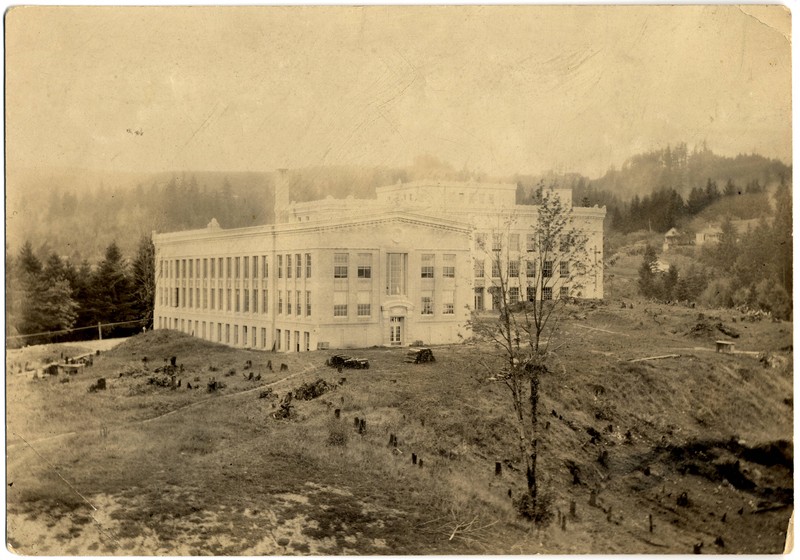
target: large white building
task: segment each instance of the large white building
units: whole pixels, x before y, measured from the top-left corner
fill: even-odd
[[[531,227],[537,220],[538,206],[516,204],[516,185],[425,181],[378,188],[376,199],[334,199],[290,204],[285,172],[277,173],[275,197],[275,224],[223,231],[214,219],[205,229],[152,235],[156,252],[156,296],[154,327],[179,330],[208,340],[236,346],[285,351],[409,344],[416,341],[432,344],[456,342],[466,329],[471,310],[490,310],[497,305],[490,295],[495,276],[508,273],[511,298],[550,298],[569,294],[589,298],[603,298],[602,263],[604,208],[573,208],[572,224],[586,234],[589,258],[597,265],[581,282],[581,293],[572,293],[561,277],[570,264],[549,263],[548,282],[538,292],[525,284],[526,266],[510,265],[508,270],[499,271],[498,250],[511,262],[524,262],[529,250],[533,250]],[[571,191],[556,191],[564,204],[571,205]]]

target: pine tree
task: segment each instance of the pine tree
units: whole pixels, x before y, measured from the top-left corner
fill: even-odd
[[[155,250],[151,238],[144,235],[140,240],[137,255],[132,266],[132,275],[134,294],[134,307],[136,315],[143,318],[144,324],[148,329],[153,327],[153,313],[155,301],[155,264],[154,260]]]

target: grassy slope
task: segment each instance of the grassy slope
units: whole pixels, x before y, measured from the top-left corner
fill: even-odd
[[[750,355],[720,355],[708,350],[718,333],[699,339],[684,334],[698,322],[698,310],[636,303],[634,310],[610,303],[595,308],[571,306],[554,344],[559,347],[552,372],[543,382],[542,420],[547,422],[539,467],[553,512],[567,512],[575,500],[578,519],[569,519],[564,532],[555,524],[535,530],[515,518],[508,495],[522,490],[505,388],[485,381],[486,371],[475,362],[486,350],[469,344],[436,349],[437,363],[416,366],[403,363],[404,350],[366,349],[356,353],[371,360],[370,371],[344,370],[348,381],[337,391],[298,405],[296,420],[272,420],[273,400],[258,398],[261,386],[271,384],[279,395],[319,376],[334,383],[341,375],[322,365],[328,353],[278,355],[233,349],[162,331],[138,336],[96,359],[94,367],[65,384],[16,374],[8,377],[10,543],[23,552],[222,554],[410,554],[580,552],[688,552],[701,541],[705,552],[779,552],[782,548],[789,508],[753,513],[760,505],[780,505],[780,489],[792,487],[790,468],[750,461],[722,447],[734,436],[748,447],[781,439],[791,440],[791,355],[784,353],[785,367],[766,368]],[[734,315],[725,313],[718,319],[742,332],[736,349],[774,351],[791,343],[790,323],[733,323]],[[185,368],[182,388],[173,390],[146,385],[146,377],[118,376],[118,372],[140,366],[145,354],[151,369],[173,354]],[[734,462],[755,488],[739,489],[707,468]],[[217,394],[206,393],[205,382],[212,374],[229,385]],[[259,382],[245,380],[242,367],[248,358],[264,378]],[[86,388],[99,375],[109,379],[108,391],[88,394]],[[682,357],[631,364],[629,358],[678,353]],[[271,373],[264,367],[268,359],[288,363],[289,372]],[[348,434],[346,446],[328,446],[330,431]],[[352,428],[354,417],[367,418],[367,433],[361,437]],[[398,435],[400,455],[388,448],[389,433]],[[44,460],[99,510],[93,511]],[[599,507],[588,506],[590,490],[597,489]],[[494,477],[494,461],[505,461],[504,474]],[[675,503],[682,491],[690,498],[687,508]],[[567,466],[570,461],[579,468],[577,485]],[[412,452],[424,460],[424,468],[411,465]],[[34,445],[40,456],[15,436],[18,432]],[[196,376],[201,378],[201,389],[186,390]],[[590,443],[589,427],[602,434],[596,443]],[[646,515],[653,514],[655,531],[648,532]],[[685,451],[696,440],[703,440],[700,450]],[[342,419],[334,420],[334,408],[341,408]],[[597,460],[605,449],[605,465]],[[725,546],[712,544],[720,536]]]

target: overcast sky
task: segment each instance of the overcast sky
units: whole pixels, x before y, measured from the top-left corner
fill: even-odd
[[[495,175],[556,169],[596,176],[635,153],[686,140],[691,145],[705,140],[714,151],[728,155],[753,151],[791,163],[790,15],[785,8],[757,6],[654,7],[472,7],[268,8],[15,8],[6,17],[7,168],[61,166],[128,171],[199,170],[256,170],[326,164],[405,165],[422,152],[436,155],[454,165]]]

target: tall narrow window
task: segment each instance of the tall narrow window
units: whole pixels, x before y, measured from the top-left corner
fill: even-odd
[[[292,255],[287,253],[286,258],[286,277],[287,279],[292,278]]]
[[[357,305],[357,315],[360,317],[367,317],[371,315],[371,292],[367,291],[360,291],[356,293],[358,298]]]
[[[358,258],[357,267],[357,277],[360,279],[371,279],[372,275],[372,253],[359,253],[357,257]]]
[[[348,253],[334,253],[334,279],[344,279],[348,278]]]
[[[306,291],[306,316],[311,316],[311,293],[310,291]]]
[[[434,278],[434,254],[421,254],[421,278],[425,278],[429,279]]]
[[[296,274],[296,278],[300,279],[302,276],[302,265],[301,254],[296,254],[295,256]]]
[[[266,255],[262,256],[262,278],[268,278],[268,259]]]
[[[252,256],[252,267],[253,279],[258,278],[258,257],[256,256]]]
[[[283,311],[283,292],[279,290],[278,292],[277,307],[277,313],[282,315]]]
[[[485,267],[484,260],[480,260],[476,259],[474,262],[474,276],[477,278],[484,278],[485,273],[484,268]]]
[[[535,236],[534,234],[526,234],[526,251],[529,252],[535,252],[536,249]]]
[[[529,278],[534,278],[536,275],[536,262],[531,260],[527,260],[529,261],[526,261],[526,276]]]
[[[513,233],[509,235],[509,248],[508,246],[509,251],[519,251],[520,235],[517,233]]]
[[[560,261],[560,277],[563,278],[569,278],[570,273],[569,270],[569,262],[567,261]]]
[[[282,278],[283,270],[283,257],[282,255],[278,255],[276,256],[277,264],[277,278]]]
[[[542,275],[544,278],[548,278],[552,277],[553,271],[553,261],[544,261],[542,267]]]
[[[442,294],[443,302],[443,306],[442,313],[445,315],[453,315],[455,307],[454,297],[455,295],[454,291],[444,291]]]
[[[443,261],[442,274],[443,278],[455,278],[455,254],[443,254]]]
[[[421,297],[421,315],[433,315],[434,311],[433,293],[429,291],[423,291]]]
[[[268,314],[268,290],[264,289],[263,291],[262,289],[262,304],[261,302],[262,308],[262,313],[266,314],[267,312]]]
[[[348,313],[347,312],[348,304],[347,299],[348,293],[345,291],[336,291],[333,295],[334,313],[334,317],[346,317]]]
[[[306,278],[311,278],[311,265],[312,261],[310,252],[305,254],[306,266]]]
[[[387,257],[388,258],[387,291],[387,295],[406,295],[406,289],[407,253],[389,253]]]
[[[302,314],[301,297],[301,291],[296,291],[296,299],[295,303],[296,303],[295,309],[296,313],[298,316]]]
[[[249,279],[249,258],[247,257],[243,257],[243,270],[242,277],[245,279]]]

